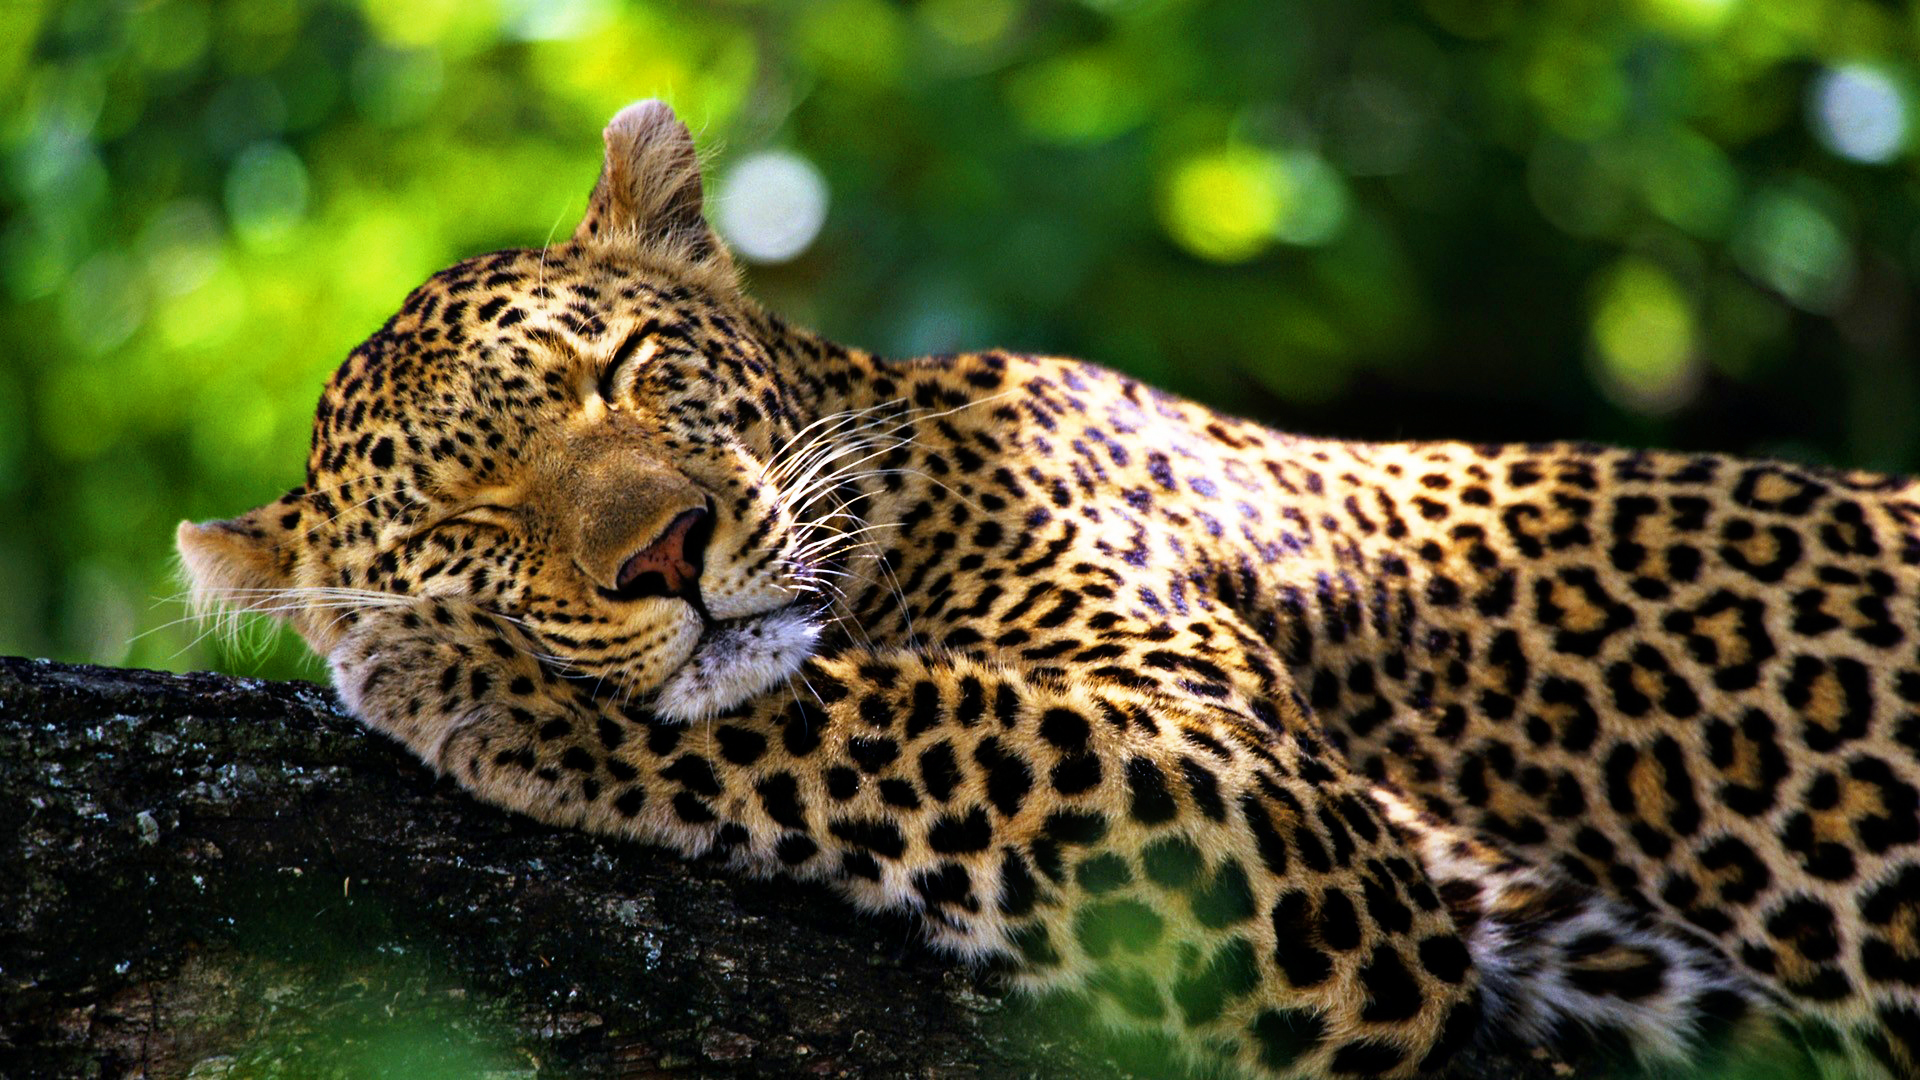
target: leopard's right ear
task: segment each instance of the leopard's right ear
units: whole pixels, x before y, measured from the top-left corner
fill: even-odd
[[[586,214],[573,234],[574,243],[609,248],[641,248],[692,266],[731,272],[731,261],[723,245],[703,216],[701,166],[691,132],[665,103],[650,99],[629,105],[614,116],[603,132],[606,156]]]
[[[286,617],[289,613],[288,590],[294,586],[297,542],[309,526],[302,520],[312,512],[304,498],[304,489],[295,488],[281,499],[234,518],[203,523],[182,521],[176,530],[176,544],[188,582],[193,607],[198,611],[249,610]]]

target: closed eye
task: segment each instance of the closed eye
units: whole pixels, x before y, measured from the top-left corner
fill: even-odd
[[[597,391],[603,401],[612,403],[623,369],[637,356],[643,353],[641,346],[659,330],[656,319],[648,318],[642,325],[628,334],[614,351],[606,366],[602,369],[597,384]]]
[[[482,504],[463,509],[436,523],[434,527],[450,524],[472,525],[506,530],[519,519],[515,510],[508,507],[489,504]]]
[[[490,529],[502,532],[508,532],[519,519],[513,508],[491,504],[477,504],[445,515],[410,530],[399,542],[401,546],[413,546],[434,537],[441,530],[450,526],[463,526]]]
[[[447,512],[425,521],[415,520],[397,528],[395,534],[381,541],[379,558],[390,559],[429,545],[450,553],[460,550],[470,550],[476,540],[471,535],[464,537],[444,531],[449,525],[492,530],[502,534],[512,534],[520,521],[519,513],[511,506],[491,503],[480,503]]]

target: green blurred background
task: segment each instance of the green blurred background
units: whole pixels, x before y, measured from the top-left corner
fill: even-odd
[[[709,191],[762,299],[845,341],[899,354],[991,345],[1079,354],[1294,430],[1365,437],[1574,438],[1756,453],[1898,471],[1920,467],[1920,372],[1912,335],[1920,234],[1918,14],[1877,0],[1060,0],[641,3],[517,0],[8,3],[0,15],[0,652],[151,666],[315,675],[289,640],[223,645],[179,620],[170,536],[178,518],[225,516],[270,499],[300,479],[310,412],[325,376],[426,274],[463,255],[565,235],[581,212],[598,165],[598,128],[630,99],[666,96],[715,153]]]

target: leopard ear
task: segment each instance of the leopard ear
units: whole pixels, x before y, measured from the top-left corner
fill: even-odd
[[[248,610],[287,615],[290,606],[287,591],[294,586],[297,543],[307,511],[302,489],[296,489],[279,500],[232,519],[202,523],[182,521],[176,530],[176,542],[194,609],[201,612]]]
[[[572,236],[580,244],[610,247],[639,246],[688,263],[727,265],[730,261],[720,241],[702,215],[701,166],[691,133],[665,103],[650,99],[627,106],[612,118],[604,131],[605,159],[586,214]]]

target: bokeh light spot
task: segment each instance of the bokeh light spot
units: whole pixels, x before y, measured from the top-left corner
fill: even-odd
[[[371,28],[384,40],[403,46],[421,46],[445,43],[488,31],[496,15],[493,4],[472,3],[467,0],[410,0],[404,3],[395,3],[390,0],[363,0],[361,7]]]
[[[80,132],[56,123],[40,127],[25,143],[11,154],[10,164],[18,185],[37,207],[50,214],[78,216],[86,214],[105,199],[110,186],[107,171],[96,150]]]
[[[1586,37],[1567,34],[1548,38],[1535,48],[1525,72],[1526,87],[1540,108],[1544,120],[1559,133],[1571,139],[1586,140],[1609,134],[1620,125],[1629,105],[1629,88],[1616,56],[1603,42]]]
[[[1280,155],[1249,147],[1230,147],[1188,158],[1177,165],[1166,184],[1162,205],[1165,226],[1174,241],[1193,254],[1212,262],[1237,263],[1254,257],[1267,246],[1282,222],[1285,179]]]
[[[737,254],[754,263],[781,263],[797,257],[814,241],[824,223],[829,197],[826,181],[811,163],[796,154],[770,150],[744,158],[724,175],[716,191],[715,223],[725,240]]]
[[[226,80],[216,91],[205,108],[204,124],[209,142],[221,155],[231,154],[256,141],[280,136],[284,131],[287,109],[283,95],[273,82],[263,78],[249,77]]]
[[[892,5],[876,0],[829,0],[823,3],[802,5],[805,15],[795,34],[796,44],[809,54],[820,75],[834,81],[851,83],[884,84],[896,79],[905,58],[905,35],[901,15]]]
[[[579,37],[602,26],[613,14],[609,0],[502,0],[501,6],[506,32],[520,40],[561,40]]]
[[[69,279],[62,295],[61,310],[62,328],[68,340],[85,353],[96,355],[104,353],[123,343],[139,328],[146,315],[146,291],[133,261],[119,252],[103,251],[89,258]]]
[[[1793,190],[1775,189],[1760,193],[1742,215],[1742,227],[1734,239],[1733,252],[1743,269],[1803,309],[1819,312],[1830,311],[1844,292],[1851,276],[1849,242],[1836,224],[1814,200]]]
[[[1739,191],[1739,177],[1723,152],[1714,143],[1687,129],[1676,129],[1663,136],[1647,140],[1637,158],[1637,180],[1647,206],[1663,218],[1697,235],[1720,236],[1731,216]]]
[[[171,349],[203,349],[229,340],[246,318],[249,308],[247,291],[238,272],[216,260],[211,265],[209,276],[194,284],[192,288],[167,297],[155,313],[154,323],[161,342]],[[193,366],[181,366],[179,357],[173,357],[175,376],[203,374]],[[158,282],[162,290],[178,290],[187,278]],[[218,355],[210,351],[197,351],[193,359],[208,360]],[[205,375],[216,377],[230,369],[219,367]],[[155,266],[149,263],[149,278],[155,278]]]
[[[417,122],[428,115],[438,98],[443,82],[443,66],[438,52],[422,49],[400,51],[381,48],[369,48],[360,53],[353,64],[350,87],[354,102],[364,114],[377,123],[398,126]]]
[[[1090,50],[1043,62],[1020,73],[1008,85],[1009,100],[1026,128],[1039,137],[1064,142],[1099,142],[1119,135],[1144,119],[1148,108],[1138,75],[1112,54]]]
[[[1337,236],[1348,218],[1350,203],[1346,182],[1338,171],[1319,155],[1303,150],[1280,152],[1237,145],[1187,159],[1176,168],[1166,186],[1162,206],[1165,227],[1177,244],[1206,260],[1233,264],[1252,258],[1275,240],[1298,246],[1318,246]]]
[[[278,141],[263,141],[242,151],[228,175],[225,194],[227,210],[235,233],[250,246],[272,249],[284,245],[306,213],[309,191],[306,168],[297,154]]]
[[[1350,204],[1346,184],[1339,172],[1318,155],[1304,151],[1294,151],[1281,156],[1283,195],[1280,214],[1274,228],[1275,237],[1286,243],[1304,246],[1315,246],[1325,243],[1337,235],[1346,222]]]
[[[1910,130],[1909,105],[1899,85],[1885,71],[1865,65],[1849,65],[1824,71],[1813,83],[1809,103],[1810,120],[1814,133],[1827,148],[1838,156],[1862,163],[1879,164],[1893,160],[1905,148]]]
[[[1596,293],[1591,329],[1602,385],[1617,401],[1637,411],[1656,415],[1673,411],[1688,402],[1698,390],[1700,377],[1696,345],[1696,322],[1688,297],[1662,269],[1644,260],[1629,258],[1616,265],[1604,276]]]
[[[140,5],[130,21],[129,38],[139,62],[151,70],[170,72],[186,69],[198,63],[205,56],[211,33],[210,6],[196,3],[155,3]]]
[[[1726,25],[1742,0],[1640,0],[1639,7],[1653,24],[1678,37],[1706,37],[1716,32]]]
[[[180,200],[164,207],[149,220],[139,235],[137,249],[153,287],[163,293],[176,295],[190,292],[200,287],[220,264],[222,243],[221,224],[215,212],[204,203],[196,200]]]
[[[66,279],[71,270],[79,242],[72,229],[62,228],[36,215],[20,215],[0,230],[0,268],[10,293],[18,300],[34,299],[55,291]]]
[[[926,0],[919,6],[919,15],[937,35],[957,45],[977,47],[989,44],[1001,37],[1012,23],[1017,10],[1012,0]]]

